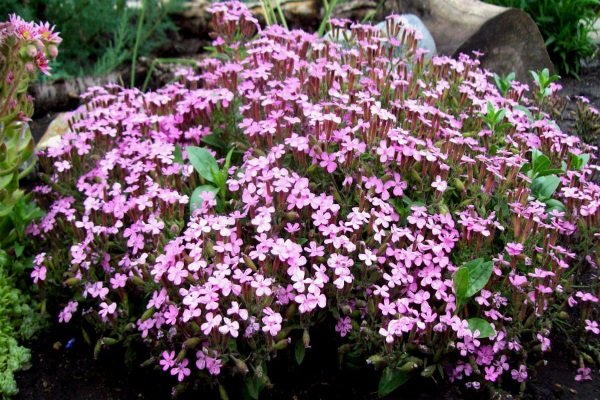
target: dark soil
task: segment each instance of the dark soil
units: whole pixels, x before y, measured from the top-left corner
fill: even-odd
[[[14,399],[31,400],[166,400],[171,397],[171,389],[178,382],[162,371],[139,367],[140,362],[133,362],[133,368],[126,368],[124,361],[125,351],[121,349],[109,349],[100,353],[98,359],[93,359],[93,346],[87,344],[79,332],[72,331],[73,325],[56,326],[29,346],[33,351],[30,368],[17,374],[17,381],[21,392]],[[269,372],[275,387],[263,393],[265,399],[376,399],[377,377],[375,373],[340,371],[337,364],[337,347],[325,334],[318,343],[318,335],[311,335],[315,340],[302,365],[291,374],[290,364],[295,363],[292,352],[281,355],[270,364]],[[444,399],[485,398],[537,400],[548,399],[583,400],[600,399],[600,376],[597,365],[592,374],[594,381],[581,383],[573,380],[578,370],[573,353],[555,339],[551,353],[545,354],[546,366],[540,368],[532,378],[524,394],[512,393],[475,393],[461,392],[457,387],[462,385],[444,386],[433,381],[423,379],[410,382],[389,399]],[[570,77],[559,82],[563,85],[562,93],[572,98],[563,121],[558,123],[566,130],[573,126],[574,119],[568,112],[575,109],[573,96],[585,96],[600,110],[600,64],[596,61],[583,70],[580,81]],[[207,385],[202,388],[191,389],[182,399],[219,398],[218,390]],[[55,114],[51,113],[32,122],[34,137],[39,138]],[[240,393],[229,393],[232,399],[239,398]],[[69,348],[65,345],[73,338],[75,343]]]

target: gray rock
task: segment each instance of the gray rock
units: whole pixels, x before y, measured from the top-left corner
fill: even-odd
[[[420,18],[413,14],[405,14],[397,16],[397,18],[402,21],[402,26],[407,26],[417,32],[417,37],[421,37],[418,43],[418,47],[427,51],[426,55],[426,59],[429,59],[437,54],[435,42],[431,34]],[[394,57],[403,57],[404,52],[402,47],[397,47],[394,51]],[[375,26],[382,31],[385,35],[387,32],[385,20]],[[329,30],[323,37],[323,39],[333,41],[332,35]],[[404,31],[402,28],[396,38],[400,40]],[[347,36],[351,36],[351,30],[346,30]],[[343,42],[343,38],[338,41]]]
[[[429,59],[437,54],[435,42],[433,37],[425,25],[418,16],[411,14],[403,14],[396,17],[402,21],[403,25],[415,30],[421,38],[419,41],[418,47],[427,51],[426,58]],[[386,31],[386,22],[383,21],[375,26],[380,29],[385,33]],[[402,36],[403,30],[401,30],[396,38],[400,40]],[[402,52],[398,49],[395,53],[395,56],[400,56]]]

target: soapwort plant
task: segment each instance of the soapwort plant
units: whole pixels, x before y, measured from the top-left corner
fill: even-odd
[[[299,364],[310,351],[311,335],[328,328],[338,336],[341,365],[360,359],[363,367],[380,370],[379,395],[384,396],[417,375],[460,382],[473,391],[510,382],[522,387],[535,367],[531,355],[550,351],[555,334],[568,334],[589,344],[596,336],[598,290],[600,187],[592,181],[598,169],[592,147],[560,131],[544,109],[558,93],[552,83],[529,99],[527,86],[514,81],[501,93],[475,58],[426,57],[410,28],[397,40],[399,17],[388,16],[385,32],[372,26],[332,19],[334,42],[274,25],[262,30],[242,3],[217,3],[212,5],[215,56],[200,62],[200,74],[181,69],[177,82],[148,94],[115,86],[90,88],[60,145],[40,154],[45,183],[36,189],[38,201],[49,213],[30,227],[30,233],[46,241],[50,250],[35,265],[48,271],[36,283],[58,307],[60,322],[86,321],[99,334],[98,347],[141,340],[148,345],[148,363],[174,376],[176,393],[198,379],[218,387],[223,397],[236,388],[226,386],[231,372],[241,377],[244,395],[255,398],[270,385],[268,363],[277,353],[291,351]],[[401,60],[393,54],[402,45]]]

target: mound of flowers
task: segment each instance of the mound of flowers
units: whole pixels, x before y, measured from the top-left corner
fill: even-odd
[[[199,63],[200,73],[180,71],[177,82],[155,92],[143,93],[114,86],[90,88],[60,145],[39,155],[47,183],[35,189],[47,215],[29,231],[47,242],[49,249],[38,257],[32,276],[51,301],[62,302],[59,321],[84,318],[102,334],[98,346],[141,339],[148,345],[149,361],[184,383],[200,377],[216,384],[228,369],[241,375],[252,398],[269,385],[266,362],[278,351],[293,345],[299,362],[310,346],[311,329],[331,318],[344,348],[363,358],[365,368],[381,369],[380,395],[386,395],[416,374],[462,382],[472,389],[505,381],[524,382],[533,368],[527,356],[551,349],[551,332],[568,333],[585,340],[597,336],[600,188],[594,181],[593,149],[559,130],[548,114],[559,88],[546,71],[534,75],[539,86],[528,100],[526,85],[500,80],[500,91],[475,59],[436,57],[427,62],[412,31],[403,29],[397,16],[388,17],[386,31],[341,20],[332,20],[334,41],[319,40],[315,35],[271,26],[261,31],[242,3],[214,3],[215,55]],[[582,352],[581,379],[590,376]],[[403,46],[403,59],[394,58],[394,47]]]

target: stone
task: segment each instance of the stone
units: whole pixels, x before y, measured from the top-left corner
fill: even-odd
[[[44,150],[50,147],[56,147],[60,144],[62,136],[70,130],[68,123],[69,118],[71,113],[62,112],[58,114],[55,118],[49,125],[46,131],[42,137],[36,145],[36,151]]]
[[[413,14],[403,14],[398,17],[402,21],[403,25],[409,27],[417,32],[417,37],[420,37],[418,44],[418,47],[427,51],[426,56],[426,60],[431,58],[438,53],[437,52],[435,41],[429,30],[419,17]],[[386,22],[382,21],[375,26],[385,32],[386,30]],[[401,30],[396,38],[400,40],[403,30]],[[394,56],[399,56],[399,54],[395,52]]]

